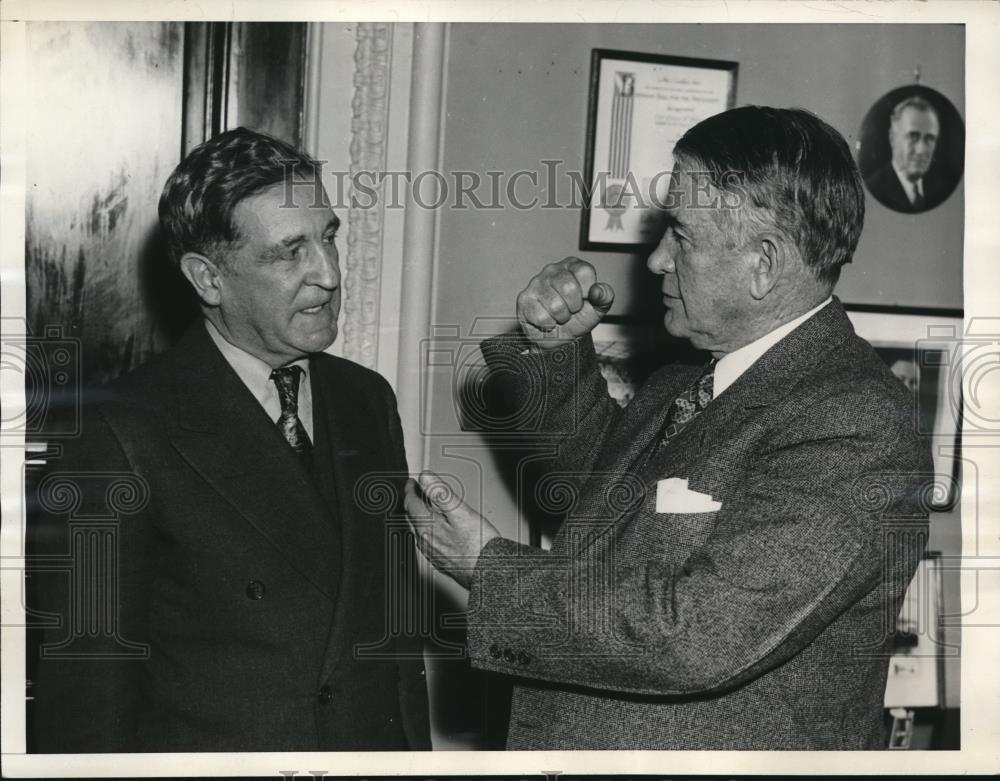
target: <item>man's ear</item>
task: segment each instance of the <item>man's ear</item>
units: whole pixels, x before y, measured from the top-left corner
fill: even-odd
[[[750,280],[750,294],[756,300],[761,300],[767,296],[776,285],[782,274],[789,259],[789,249],[782,237],[774,233],[763,233],[758,236],[754,252],[751,257]]]
[[[220,282],[221,272],[214,262],[199,253],[189,252],[183,255],[180,260],[180,269],[192,286],[204,305],[211,306],[218,306],[221,299]]]

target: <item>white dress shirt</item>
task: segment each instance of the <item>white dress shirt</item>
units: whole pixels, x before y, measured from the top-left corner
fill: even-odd
[[[819,305],[798,317],[782,325],[754,341],[720,358],[716,366],[714,375],[713,398],[717,397],[723,392],[756,362],[765,352],[832,301],[832,295]]]
[[[224,357],[272,420],[277,423],[281,412],[280,401],[275,383],[270,379],[272,368],[255,356],[227,341],[213,324],[206,319],[205,323],[209,334]],[[310,439],[314,442],[313,429],[313,411],[308,358],[304,358],[288,364],[301,367],[304,373],[300,377],[298,393],[298,417]]]

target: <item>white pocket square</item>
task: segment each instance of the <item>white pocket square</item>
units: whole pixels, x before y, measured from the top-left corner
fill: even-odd
[[[688,489],[688,479],[680,478],[669,478],[657,481],[656,507],[656,513],[701,513],[718,511],[722,506],[721,502],[713,500],[709,494],[702,493]]]

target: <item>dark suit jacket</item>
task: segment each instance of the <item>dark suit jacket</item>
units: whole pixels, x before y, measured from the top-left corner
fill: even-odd
[[[949,188],[947,182],[931,168],[921,181],[925,200],[923,208],[915,210],[890,162],[875,171],[864,180],[869,191],[884,205],[894,210],[905,213],[917,213],[933,209],[948,198],[953,188]]]
[[[519,400],[545,400],[541,431],[561,436],[558,460],[533,494],[567,511],[549,552],[500,538],[487,543],[478,561],[469,604],[469,646],[474,666],[515,676],[508,749],[865,749],[882,747],[882,697],[895,616],[925,543],[927,516],[920,492],[932,469],[928,449],[916,439],[911,398],[867,343],[856,336],[839,302],[834,301],[769,350],[647,464],[643,456],[662,426],[671,400],[694,380],[699,369],[670,367],[653,374],[624,411],[608,399],[589,336],[542,355],[524,355],[502,339],[483,345],[487,360],[505,366],[504,377],[520,377]],[[722,503],[716,512],[657,512],[657,481],[671,477],[688,479],[688,488]]]
[[[400,616],[418,600],[414,547],[394,508],[407,472],[394,396],[382,377],[349,361],[325,355],[312,356],[310,373],[314,403],[315,465],[311,476],[198,322],[177,346],[104,389],[85,413],[83,434],[38,486],[42,512],[32,529],[34,609],[56,617],[46,631],[33,689],[34,751],[56,752],[430,749],[421,637],[400,634]]]

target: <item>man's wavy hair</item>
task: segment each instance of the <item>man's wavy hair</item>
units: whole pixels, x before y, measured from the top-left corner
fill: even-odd
[[[865,197],[861,177],[845,139],[834,128],[806,110],[748,106],[726,111],[700,122],[685,133],[673,149],[675,157],[703,167],[714,188],[734,195],[725,201],[739,204],[729,216],[740,237],[762,230],[775,231],[796,245],[804,262],[818,280],[831,288],[839,278],[841,266],[851,261],[864,223]]]
[[[225,267],[228,249],[240,239],[233,217],[236,206],[243,200],[283,182],[309,175],[315,179],[321,173],[318,162],[282,141],[242,126],[215,136],[190,152],[169,176],[159,201],[159,222],[172,261],[177,264],[186,252],[198,252]]]
[[[928,101],[920,95],[915,94],[907,97],[897,103],[894,107],[890,117],[892,123],[898,122],[902,117],[903,112],[907,108],[913,108],[916,110],[933,114],[936,121],[940,124],[940,118],[937,109]]]

